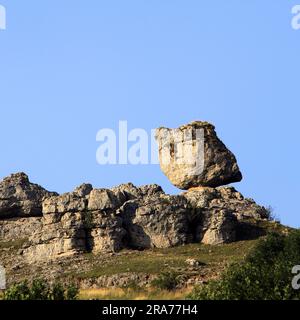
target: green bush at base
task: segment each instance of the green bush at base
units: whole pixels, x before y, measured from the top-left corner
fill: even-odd
[[[274,233],[269,235],[264,239],[260,241],[258,245],[249,255],[243,263],[233,265],[221,276],[220,280],[215,280],[204,286],[195,288],[193,292],[188,297],[188,299],[199,300],[285,300],[300,299],[300,290],[293,290],[292,281],[295,276],[292,272],[293,267],[300,264],[300,230],[291,232],[288,236]]]
[[[30,286],[27,281],[11,286],[4,294],[4,300],[76,300],[79,292],[77,287],[72,284],[66,287],[60,283],[54,283],[53,285],[49,285],[45,280],[41,279],[35,279]]]

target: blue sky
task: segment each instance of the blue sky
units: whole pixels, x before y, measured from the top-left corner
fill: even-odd
[[[136,184],[158,183],[168,192],[177,193],[157,165],[139,166],[99,166],[96,161],[96,133],[101,127],[117,129],[119,120],[127,120],[129,129],[142,128],[148,130],[161,126],[175,127],[193,120],[208,120],[215,124],[219,136],[236,155],[245,179],[234,186],[245,195],[264,205],[271,205],[284,224],[300,227],[298,202],[299,192],[299,118],[300,32],[291,28],[291,9],[298,1],[278,0],[214,0],[136,0],[88,1],[54,0],[34,1],[0,0],[7,10],[7,31],[0,31],[0,178],[18,171],[26,171],[32,180],[51,190],[66,192],[83,182],[91,182],[96,187],[108,187],[130,181]]]

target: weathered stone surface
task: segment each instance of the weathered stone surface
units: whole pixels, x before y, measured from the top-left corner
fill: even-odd
[[[215,187],[241,181],[242,175],[239,169],[235,156],[227,148],[217,136],[215,128],[211,123],[196,121],[176,129],[160,128],[156,130],[156,139],[159,145],[159,155],[161,168],[172,184],[181,189],[186,190],[193,187],[204,186]]]
[[[202,187],[198,188],[192,189],[182,194],[189,202],[192,208],[197,209],[195,210],[201,209],[202,211],[211,212],[214,210],[222,211],[220,210],[226,210],[234,214],[239,221],[250,219],[259,220],[268,218],[267,210],[263,207],[256,204],[253,199],[244,198],[244,196],[233,187],[220,187],[216,188]]]
[[[182,194],[187,200],[192,210],[192,224],[195,229],[195,237],[194,241],[200,241],[207,244],[216,244],[232,242],[236,240],[238,230],[241,222],[246,222],[250,220],[255,221],[259,221],[267,218],[267,210],[263,207],[256,204],[253,200],[244,198],[241,193],[237,192],[234,187],[223,187],[215,188],[204,187],[192,189]]]
[[[28,176],[24,173],[17,173],[3,179],[0,183],[0,219],[4,219],[16,217],[42,216],[42,201],[44,197],[48,197],[53,195],[57,195],[57,193],[50,192],[46,190],[40,186],[36,184],[30,183]]]
[[[80,286],[83,289],[101,288],[116,287],[123,288],[133,283],[135,283],[141,287],[152,284],[150,283],[158,276],[148,274],[138,273],[126,272],[128,273],[117,274],[109,276],[105,275],[97,278],[89,279],[85,279],[81,281]]]
[[[88,210],[92,211],[103,210],[114,210],[118,208],[121,204],[120,200],[114,192],[108,189],[93,189],[89,196],[88,206]]]
[[[47,198],[43,202],[43,209],[42,228],[31,236],[29,240],[29,246],[24,252],[25,258],[31,263],[35,261],[39,261],[75,255],[84,252],[103,253],[119,251],[123,246],[123,238],[126,233],[122,226],[122,219],[114,214],[114,210],[127,199],[121,199],[121,196],[110,190],[106,189],[97,189],[91,190],[90,185],[82,185],[74,190],[73,192]]]
[[[126,183],[128,184],[123,184],[113,188],[111,190],[117,198],[118,199],[118,203],[119,205],[125,203],[126,201],[136,199],[142,196],[140,188],[138,188],[131,183]]]
[[[201,225],[201,231],[199,234],[202,243],[207,244],[214,245],[218,244],[234,242],[236,239],[236,234],[237,220],[235,216],[231,212],[227,210],[221,210],[215,209],[208,212],[203,212],[203,216]]]
[[[89,195],[93,189],[93,186],[91,184],[87,184],[85,183],[81,185],[76,188],[73,193],[78,195],[80,197],[85,197],[89,196]]]
[[[186,260],[185,263],[189,266],[195,268],[199,267],[201,264],[201,262],[195,259],[190,258]]]
[[[159,193],[154,196],[148,198],[130,201],[126,202],[120,210],[120,216],[122,217],[124,226],[128,233],[127,244],[130,247],[142,249],[151,248],[165,248],[187,243],[188,239],[188,210],[187,202],[183,197],[177,196],[171,196]]]
[[[43,214],[57,213],[76,212],[82,212],[86,210],[87,208],[87,200],[85,197],[81,197],[76,193],[65,193],[65,194],[58,196],[50,197],[44,200],[42,204],[43,212]]]
[[[84,226],[84,222],[83,213],[79,212],[75,213],[69,212],[64,214],[56,213],[49,213],[42,218],[42,226],[41,230],[37,230],[29,239],[29,245],[24,251],[24,256],[29,263],[33,263],[37,261],[50,260],[62,257],[70,256],[81,252],[85,252],[86,248],[86,232]]]
[[[13,178],[11,195],[15,195],[19,185],[27,191],[31,188],[33,194],[37,189],[40,208],[44,211],[42,217],[36,217],[5,219],[0,220],[0,241],[4,241],[28,239],[24,244],[23,255],[28,263],[32,263],[77,255],[84,252],[103,253],[110,253],[117,252],[124,248],[144,249],[153,248],[166,248],[194,242],[200,242],[208,244],[217,244],[231,242],[236,240],[236,233],[239,223],[249,219],[259,220],[267,218],[267,212],[265,208],[258,206],[252,199],[246,199],[232,187],[222,187],[214,188],[208,187],[194,188],[180,195],[166,195],[159,185],[149,185],[137,187],[130,183],[121,185],[111,189],[94,189],[88,184],[81,185],[72,192],[60,195],[49,193],[40,187],[30,184],[27,177],[22,175]],[[7,197],[12,204],[13,208],[23,208],[19,203],[18,199]],[[37,199],[31,193],[31,199]]]
[[[120,251],[124,246],[123,240],[126,234],[126,232],[123,227],[121,218],[115,214],[108,214],[104,212],[98,211],[93,212],[89,213],[89,220],[90,226],[86,222],[87,238],[87,246],[88,250],[94,253],[99,253],[103,252],[107,253]]]
[[[6,242],[11,241],[25,240],[30,237],[33,233],[42,228],[42,223],[41,221],[42,217],[30,217],[26,218],[16,218],[5,220],[0,220],[0,241]]]

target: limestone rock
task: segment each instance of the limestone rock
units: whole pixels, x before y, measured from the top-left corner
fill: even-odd
[[[29,239],[29,243],[23,254],[26,259],[29,263],[34,263],[38,261],[45,261],[74,255],[86,251],[86,237],[83,214],[80,212],[75,213],[70,212],[65,214],[53,213],[49,213],[42,218],[42,226],[41,230],[37,230]]]
[[[89,212],[90,211],[105,210],[114,210],[121,206],[120,200],[114,192],[108,189],[93,189],[89,196],[88,207]]]
[[[38,208],[43,213],[42,217],[23,217],[5,218],[0,219],[0,241],[26,240],[23,245],[22,256],[29,264],[77,255],[81,253],[88,252],[104,254],[117,252],[124,248],[134,249],[165,248],[191,243],[219,244],[235,241],[237,237],[236,233],[240,224],[248,219],[259,220],[267,218],[267,211],[250,199],[246,199],[232,187],[202,187],[194,188],[180,195],[166,195],[159,185],[149,185],[137,187],[130,183],[120,185],[111,189],[94,189],[90,184],[84,184],[78,187],[72,192],[60,195],[48,192],[38,186],[30,184],[26,175],[21,174],[6,179],[5,183],[1,183],[1,191],[11,203],[11,207],[20,210],[12,212],[19,214],[27,207],[20,199],[30,199],[32,208]]]
[[[235,215],[238,220],[241,221],[248,219],[258,220],[267,219],[268,215],[266,208],[262,206],[257,205],[252,199],[244,198],[244,196],[233,187],[222,187],[214,188],[205,187],[201,188],[195,188],[183,193],[183,196],[187,199],[190,204],[190,206],[196,210],[211,212],[214,210],[226,210],[230,212]]]
[[[187,200],[192,210],[191,218],[195,231],[195,237],[194,241],[198,242],[200,241],[207,244],[216,244],[232,242],[237,239],[237,231],[239,230],[241,223],[249,221],[259,221],[267,218],[267,210],[263,207],[256,204],[253,200],[244,198],[241,193],[237,192],[234,187],[223,187],[215,188],[204,187],[192,189],[182,194]]]
[[[32,234],[38,230],[41,230],[42,226],[42,222],[41,221],[42,217],[29,217],[25,218],[16,218],[4,220],[0,220],[0,240],[5,242],[12,241],[25,240],[29,238]]]
[[[128,246],[130,247],[142,249],[153,248],[166,248],[187,243],[188,241],[188,214],[189,210],[187,205],[187,201],[181,196],[171,196],[159,193],[149,198],[136,200],[126,202],[120,210],[120,215],[123,219],[124,223],[124,227],[127,231],[128,235]]]
[[[201,242],[205,244],[216,245],[218,244],[234,242],[236,238],[237,219],[230,211],[226,210],[218,210],[214,209],[209,212],[203,212],[203,217],[201,227]]]
[[[156,137],[159,147],[159,156],[161,169],[171,182],[172,184],[181,189],[186,190],[193,187],[204,186],[215,187],[241,181],[243,176],[240,171],[235,157],[218,137],[212,124],[205,122],[196,121],[176,129],[160,128],[156,130]]]
[[[190,259],[186,259],[185,263],[189,266],[195,268],[199,267],[201,264],[201,262],[195,259],[189,258]]]
[[[80,197],[86,197],[90,194],[93,189],[93,186],[91,184],[87,184],[85,183],[77,187],[74,191],[74,193],[78,195]]]
[[[16,217],[42,216],[42,201],[44,197],[48,197],[53,195],[57,195],[57,193],[47,191],[47,190],[36,184],[30,183],[28,176],[24,173],[17,173],[3,179],[0,183],[0,219],[4,219]]]
[[[81,212],[86,210],[87,208],[87,201],[85,197],[81,197],[76,194],[78,193],[65,193],[65,194],[58,196],[50,197],[45,199],[42,204],[43,212],[43,214],[57,213],[76,212]]]
[[[126,272],[126,273],[117,274],[111,275],[104,275],[97,278],[85,279],[81,280],[80,286],[82,289],[103,288],[115,287],[122,288],[126,287],[133,283],[137,284],[141,287],[152,284],[150,283],[158,276],[145,273]]]
[[[89,219],[90,226],[86,225],[87,235],[87,246],[88,250],[94,253],[102,253],[117,252],[121,250],[124,246],[123,240],[126,234],[126,232],[123,227],[121,218],[115,214],[110,214],[100,211],[96,211],[89,214]]]
[[[119,216],[115,215],[115,210],[123,203],[113,191],[106,189],[97,189],[91,190],[90,185],[82,185],[70,193],[66,193],[59,196],[54,196],[44,199],[43,204],[43,217],[41,221],[43,227],[29,237],[29,245],[24,251],[25,258],[31,263],[37,261],[50,260],[75,255],[83,252],[104,253],[119,251],[123,246],[123,239],[126,233],[122,226],[122,220]],[[123,199],[124,203],[127,200]]]

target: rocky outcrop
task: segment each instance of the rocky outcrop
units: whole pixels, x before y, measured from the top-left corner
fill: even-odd
[[[92,253],[106,258],[123,249],[135,249],[166,248],[193,243],[200,243],[215,245],[259,236],[261,231],[256,228],[254,232],[250,221],[259,222],[268,218],[268,213],[265,208],[258,205],[251,199],[246,198],[234,188],[221,186],[243,179],[235,157],[218,138],[213,125],[198,121],[175,129],[159,128],[156,133],[159,149],[160,162],[162,170],[174,185],[186,191],[178,195],[166,195],[161,187],[155,184],[137,187],[130,183],[125,184],[109,189],[102,188],[96,189],[90,184],[82,184],[73,191],[61,195],[46,190],[40,186],[30,182],[28,176],[23,173],[13,174],[0,182],[0,254],[6,257],[14,247],[13,257],[8,257],[13,269],[25,265],[29,266],[41,262],[47,263],[51,260],[72,257],[58,261],[57,266],[65,260],[82,259],[82,253]],[[131,281],[126,273],[121,280],[113,279],[111,283],[124,285]],[[100,277],[94,284],[98,286],[111,280]],[[132,280],[146,283],[150,278],[143,279],[139,275]],[[189,261],[190,267],[197,266],[198,261]]]
[[[123,220],[123,225],[127,232],[127,246],[133,248],[141,249],[158,248],[167,248],[188,243],[189,235],[188,223],[190,210],[186,199],[180,196],[171,196],[160,193],[158,193],[148,197],[129,201],[125,203],[119,211],[119,213]]]
[[[3,220],[0,220],[0,241],[2,240],[5,242],[13,241],[24,240],[28,239],[32,234],[36,232],[42,228],[42,217],[29,217],[25,218],[15,218]]]
[[[260,230],[252,226],[248,221],[259,221],[268,219],[268,213],[266,208],[258,205],[251,199],[244,198],[242,194],[232,187],[222,187],[214,188],[203,187],[192,189],[183,193],[189,204],[193,213],[193,225],[196,226],[196,236],[195,241],[210,244],[215,244],[228,243],[240,239],[254,238],[262,234]]]
[[[15,211],[9,211],[11,215],[2,215],[0,222],[0,241],[8,241],[26,239],[25,243],[21,252],[27,263],[33,263],[67,257],[89,252],[97,254],[117,252],[124,248],[133,249],[166,248],[195,242],[209,244],[218,244],[236,241],[240,224],[250,219],[259,220],[267,218],[267,211],[250,199],[246,199],[232,187],[204,187],[191,189],[179,195],[166,195],[159,185],[150,185],[137,187],[130,183],[121,185],[111,189],[94,189],[90,184],[83,184],[71,192],[60,195],[48,192],[42,188],[29,182],[27,176],[23,174],[18,174],[3,180],[6,187],[6,200]],[[40,211],[29,210],[25,211],[29,216],[23,217],[24,211],[29,208],[40,209],[41,217],[31,217],[28,212],[36,214]],[[19,216],[10,219],[14,214]],[[36,189],[38,195],[33,195]],[[31,200],[19,200],[27,198]]]
[[[84,289],[103,288],[116,287],[121,288],[125,288],[133,284],[137,284],[140,288],[151,284],[152,281],[157,278],[155,275],[141,273],[137,273],[127,272],[128,273],[117,274],[109,276],[105,275],[97,278],[87,279],[81,280],[80,284],[80,288]]]
[[[54,259],[89,251],[96,253],[99,252],[111,252],[120,250],[122,247],[122,236],[125,232],[122,228],[122,220],[110,211],[116,205],[117,201],[112,191],[103,189],[93,189],[88,185],[82,185],[74,190],[74,192],[68,193],[58,196],[53,196],[45,199],[42,205],[43,209],[42,228],[33,234],[29,239],[29,243],[24,253],[27,260],[31,262],[48,259]]]
[[[4,219],[16,217],[23,217],[42,216],[42,201],[44,197],[48,197],[52,195],[57,195],[56,193],[50,192],[46,190],[40,186],[36,184],[30,183],[28,177],[25,173],[17,173],[10,176],[4,179],[0,183],[0,219]]]
[[[195,188],[183,193],[183,195],[189,202],[191,207],[195,210],[199,210],[203,212],[210,212],[217,211],[226,210],[232,213],[239,221],[243,221],[249,219],[259,220],[262,219],[267,219],[268,215],[267,211],[264,207],[257,205],[253,199],[246,198],[239,192],[233,187],[227,187],[223,187],[213,188],[205,187]]]
[[[159,156],[161,169],[171,182],[172,184],[181,189],[186,190],[193,187],[205,186],[212,187],[217,187],[242,180],[242,175],[240,171],[235,157],[218,137],[215,131],[215,127],[211,124],[207,122],[196,121],[178,128],[179,129],[160,128],[156,130],[156,137],[159,147]]]

